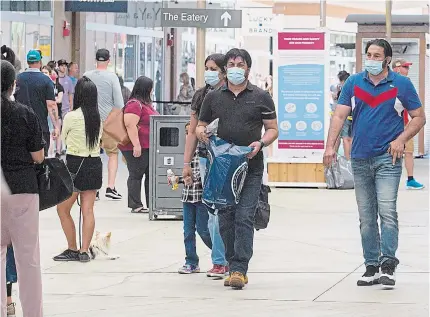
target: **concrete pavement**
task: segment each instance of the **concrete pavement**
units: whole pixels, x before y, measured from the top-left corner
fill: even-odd
[[[396,289],[386,292],[378,286],[358,288],[355,281],[364,271],[354,192],[311,189],[274,189],[271,195],[272,217],[268,229],[256,232],[254,255],[250,265],[250,283],[242,292],[223,287],[222,282],[209,279],[203,274],[185,276],[175,273],[183,263],[184,253],[181,221],[149,221],[146,214],[130,214],[125,201],[113,202],[102,200],[96,203],[96,229],[102,232],[112,231],[112,254],[120,255],[120,259],[114,261],[98,259],[87,264],[75,263],[56,263],[50,258],[65,248],[65,240],[54,209],[41,212],[41,245],[45,316],[95,317],[126,316],[271,316],[316,317],[352,316],[357,317],[385,316],[414,317],[428,316],[429,290],[429,190],[405,191],[403,179],[398,206],[400,221],[400,245],[398,255],[401,263],[398,268]],[[428,160],[416,160],[416,178],[429,186]],[[202,271],[211,268],[210,253],[199,240],[198,250]],[[126,195],[126,170],[121,166],[117,189]],[[73,212],[76,217],[79,211],[76,207]]]

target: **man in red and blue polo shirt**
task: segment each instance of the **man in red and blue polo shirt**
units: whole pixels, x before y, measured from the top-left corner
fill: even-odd
[[[352,132],[353,140],[351,158],[354,177],[356,198],[359,212],[361,238],[366,268],[366,272],[357,282],[358,286],[380,284],[391,289],[395,284],[395,271],[399,261],[395,256],[398,246],[397,196],[402,170],[402,159],[406,143],[418,133],[425,124],[425,114],[421,103],[414,87],[409,79],[390,70],[389,65],[392,59],[392,47],[386,40],[376,39],[367,43],[365,50],[364,71],[349,77],[344,86],[331,122],[323,163],[328,167],[335,160],[336,154],[334,146],[346,118],[352,112],[353,119]],[[405,129],[402,113],[405,109],[412,119]],[[381,223],[381,233],[378,226],[378,215]]]

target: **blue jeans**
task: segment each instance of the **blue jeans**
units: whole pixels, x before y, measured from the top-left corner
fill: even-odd
[[[211,238],[212,244],[212,254],[211,252],[212,263],[218,265],[229,265],[226,261],[225,254],[225,247],[220,233],[218,216],[209,213],[209,217],[208,226]],[[207,159],[201,157],[199,158],[200,168],[200,172],[202,183],[203,185],[206,173],[206,167]]]
[[[212,249],[212,244],[210,235],[208,227],[208,219],[209,217],[207,208],[204,204],[200,202],[194,203],[189,203],[183,202],[183,215],[184,237],[184,241],[186,256],[186,265],[198,266],[199,262],[199,258],[196,251],[196,237],[195,232],[197,232],[201,238],[208,248]]]
[[[15,261],[13,248],[14,247],[10,246],[7,248],[6,263],[6,282],[9,283],[16,283],[17,281],[17,274]]]
[[[254,223],[255,214],[262,182],[263,172],[261,171],[256,172],[250,171],[246,177],[240,199],[239,204],[234,207],[224,211],[219,214],[219,220],[220,230],[226,249],[226,259],[230,266],[230,272],[239,272],[246,275],[248,269],[248,265],[253,253]]]
[[[402,160],[399,158],[393,166],[392,161],[392,156],[387,153],[373,158],[365,159],[352,159],[352,166],[354,177],[356,198],[358,207],[360,223],[360,228],[363,252],[366,266],[371,265],[378,266],[389,260],[395,267],[399,262],[395,255],[398,247],[398,232],[397,199],[398,191],[402,170]],[[378,215],[380,218],[380,232],[378,225]]]

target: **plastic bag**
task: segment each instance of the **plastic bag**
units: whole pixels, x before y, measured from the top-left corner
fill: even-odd
[[[239,146],[229,143],[213,135],[209,137],[209,144],[207,144],[208,154],[207,173],[204,184],[202,201],[210,208],[210,212],[216,213],[216,211],[220,211],[239,204],[240,196],[247,173],[248,167],[248,163],[247,154],[253,150],[249,147]]]
[[[333,163],[331,167],[325,167],[325,177],[328,189],[354,189],[354,182],[352,170],[351,162],[343,156],[338,156],[336,162]]]
[[[271,191],[270,187],[266,185],[263,184],[260,191],[258,204],[257,207],[254,219],[254,227],[258,232],[258,230],[267,228],[270,218],[270,206],[268,202],[268,196]]]

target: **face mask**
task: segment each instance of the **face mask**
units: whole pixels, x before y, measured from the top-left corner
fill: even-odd
[[[213,87],[217,85],[220,82],[219,75],[218,71],[212,71],[206,70],[204,74],[205,82],[209,85]]]
[[[383,70],[383,62],[385,61],[379,61],[365,59],[365,69],[371,74],[375,76],[380,74]]]
[[[234,67],[227,69],[227,77],[230,82],[234,85],[238,85],[242,84],[245,80],[245,70],[237,67]]]

